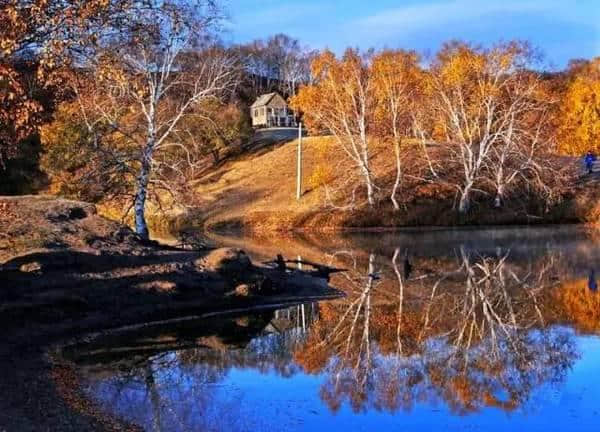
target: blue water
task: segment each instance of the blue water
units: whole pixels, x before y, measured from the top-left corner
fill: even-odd
[[[78,364],[85,393],[106,412],[150,431],[542,431],[600,431],[600,322],[594,323],[594,308],[577,312],[578,316],[570,320],[569,305],[555,295],[569,289],[591,303],[600,294],[590,288],[589,279],[599,272],[600,251],[594,238],[577,229],[477,231],[456,232],[353,235],[349,238],[301,240],[281,248],[287,257],[303,254],[305,258],[349,269],[331,282],[348,294],[347,298],[327,304],[310,304],[243,317],[228,317],[189,324],[184,328],[163,328],[71,348],[67,355]],[[272,253],[249,242],[246,249],[255,257],[265,257]],[[401,310],[412,317],[400,328]],[[323,347],[323,357],[306,355],[318,352]]]
[[[325,373],[311,375],[303,373],[300,367],[294,367],[291,376],[285,376],[271,368],[261,371],[253,367],[232,367],[215,375],[210,373],[201,365],[186,365],[179,363],[174,353],[168,368],[152,365],[155,382],[154,394],[143,379],[128,379],[118,373],[112,377],[90,377],[87,383],[87,392],[108,411],[143,426],[147,430],[181,431],[185,430],[244,431],[303,431],[326,430],[371,431],[375,429],[413,431],[431,430],[448,431],[504,431],[514,429],[532,431],[597,431],[600,408],[598,401],[600,394],[600,336],[578,336],[571,332],[578,356],[562,381],[544,384],[534,390],[524,405],[511,412],[496,408],[486,408],[464,415],[455,415],[443,401],[434,399],[415,403],[410,409],[393,411],[372,408],[354,411],[346,400],[337,411],[332,411],[319,395],[327,377]]]

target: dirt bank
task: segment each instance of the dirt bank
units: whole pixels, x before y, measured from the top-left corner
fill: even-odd
[[[308,298],[321,299],[338,297],[341,293],[328,286],[327,282],[305,273],[283,271],[253,264],[243,251],[233,248],[193,250],[162,246],[154,242],[143,241],[128,228],[99,216],[94,206],[86,203],[43,197],[0,197],[0,324],[3,330],[0,339],[0,387],[5,391],[0,403],[0,431],[57,430],[131,430],[130,426],[105,418],[77,394],[75,373],[64,365],[55,364],[46,354],[47,348],[65,339],[103,330],[189,316],[300,302]]]

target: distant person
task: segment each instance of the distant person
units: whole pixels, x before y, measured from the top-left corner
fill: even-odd
[[[590,150],[589,149],[584,158],[585,167],[589,174],[592,174],[594,162],[595,162],[597,158],[595,154]]]
[[[590,274],[588,280],[588,288],[593,292],[597,292],[598,287],[597,282],[595,278],[595,272],[592,268],[592,270],[590,270]]]

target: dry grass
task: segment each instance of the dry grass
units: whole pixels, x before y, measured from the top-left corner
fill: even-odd
[[[196,183],[195,188],[200,203],[192,218],[193,223],[212,229],[245,229],[257,232],[287,231],[293,229],[328,230],[355,228],[389,228],[401,226],[440,225],[515,224],[580,222],[593,223],[598,220],[598,208],[594,204],[600,194],[599,179],[587,179],[561,192],[564,199],[547,212],[541,204],[527,197],[518,199],[502,210],[492,209],[491,198],[481,197],[468,216],[460,217],[455,208],[456,190],[448,184],[428,182],[417,178],[427,176],[423,160],[417,160],[418,150],[406,152],[409,156],[403,162],[412,175],[405,178],[397,196],[404,208],[394,212],[388,195],[395,175],[395,165],[392,147],[381,142],[372,142],[372,164],[379,202],[374,210],[366,207],[366,196],[361,179],[357,177],[347,156],[332,137],[308,137],[303,140],[303,195],[301,201],[296,201],[296,140],[243,154],[210,171]],[[357,184],[355,206],[352,211],[339,208],[347,204]],[[556,162],[562,166],[575,165],[574,160]],[[443,176],[448,179],[454,174],[446,171]],[[326,184],[331,199],[326,201]],[[430,148],[435,159],[436,147]],[[444,169],[442,160],[439,166]]]
[[[211,227],[229,224],[252,225],[256,231],[268,231],[310,225],[316,216],[322,222],[329,218],[335,219],[336,223],[328,222],[324,226],[338,225],[340,218],[346,217],[346,212],[336,211],[331,204],[342,206],[348,203],[345,197],[340,200],[333,190],[342,188],[345,196],[350,195],[349,189],[360,182],[346,156],[336,144],[333,137],[308,137],[303,139],[303,194],[300,201],[296,201],[296,176],[297,140],[259,152],[247,154],[220,167],[199,180],[196,189],[201,202],[199,213],[205,225]],[[376,177],[387,177],[394,169],[391,149],[376,142],[373,163],[376,168]],[[360,207],[364,206],[365,192],[359,186],[356,203]],[[332,200],[326,201],[325,184],[329,185]]]

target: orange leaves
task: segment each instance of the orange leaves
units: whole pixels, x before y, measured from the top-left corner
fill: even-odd
[[[0,26],[2,30],[0,37],[0,123],[3,127],[0,131],[0,158],[14,155],[18,141],[34,131],[41,121],[42,104],[36,100],[35,90],[43,89],[61,83],[62,75],[61,67],[69,64],[70,59],[67,52],[72,45],[79,44],[94,32],[92,26],[97,25],[92,18],[99,17],[107,8],[119,5],[126,0],[5,0],[0,17]],[[37,52],[35,61],[24,60],[22,54],[30,50]],[[58,100],[65,95],[58,90],[53,92],[52,99]],[[24,68],[21,63],[28,63]]]
[[[315,78],[315,84],[301,88],[297,95],[291,101],[291,107],[295,110],[304,113],[305,122],[310,129],[317,130],[340,130],[345,116],[347,121],[353,110],[353,105],[360,103],[357,99],[366,96],[359,93],[362,82],[366,77],[366,65],[358,53],[352,50],[347,50],[342,59],[337,59],[332,52],[325,50],[313,60],[311,67],[312,73]]]
[[[416,102],[420,96],[423,80],[423,73],[418,65],[419,57],[414,51],[386,50],[375,55],[372,60],[370,71],[376,102],[374,116],[376,133],[383,136],[392,135],[397,139],[406,136],[412,120],[412,116],[416,110]]]
[[[587,332],[592,332],[600,329],[600,292],[590,290],[588,286],[588,280],[581,279],[564,284],[558,288],[555,294],[557,300],[557,304],[560,305],[565,318],[570,322],[573,322],[579,330]]]
[[[597,58],[582,68],[569,86],[561,104],[558,120],[558,131],[559,151],[566,154],[580,155],[589,150],[600,151],[600,58]]]
[[[12,157],[16,151],[16,143],[30,133],[35,122],[36,116],[41,110],[39,103],[29,99],[21,81],[21,78],[15,70],[9,66],[0,64],[0,125],[3,125],[0,129],[0,164],[2,164],[4,159]]]

